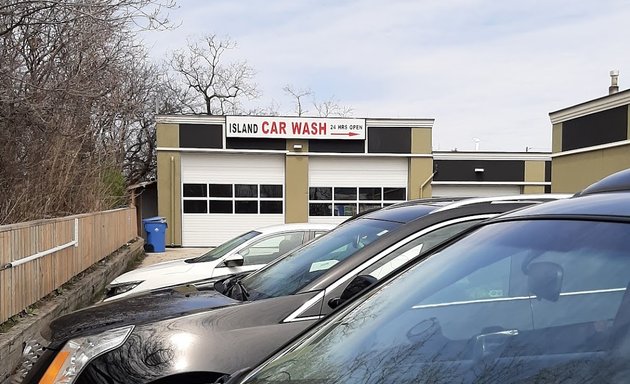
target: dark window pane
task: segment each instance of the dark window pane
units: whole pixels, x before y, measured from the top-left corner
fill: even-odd
[[[343,187],[345,188],[335,187],[334,192],[335,200],[356,200],[357,198],[357,188],[351,188]]]
[[[310,200],[332,200],[332,188],[328,187],[310,187],[309,190],[309,196]]]
[[[258,187],[257,185],[245,184],[236,184],[235,187],[235,197],[258,197]]]
[[[233,213],[232,202],[232,201],[210,200],[210,213]]]
[[[210,196],[211,197],[233,197],[232,194],[232,185],[230,184],[210,184],[209,188]]]
[[[207,197],[207,185],[205,184],[183,184],[183,197]]]
[[[381,200],[382,196],[382,188],[378,187],[380,188],[359,188],[359,200]]]
[[[312,216],[332,216],[332,209],[331,204],[327,203],[310,203],[309,206],[309,215]]]
[[[406,188],[384,188],[384,200],[406,200]]]
[[[381,204],[377,203],[360,203],[359,206],[359,212],[363,212],[369,210],[382,207],[381,206]]]
[[[335,216],[352,216],[356,214],[357,212],[357,205],[353,203],[347,203],[343,204],[335,204],[335,207],[334,212]]]
[[[207,213],[208,208],[207,205],[207,201],[205,200],[184,200],[183,203],[183,212],[186,213]]]
[[[260,201],[260,213],[263,214],[279,214],[283,213],[283,205],[282,201]]]
[[[263,198],[282,198],[283,196],[282,185],[261,185],[260,188],[260,197]]]
[[[256,201],[235,201],[235,212],[238,214],[254,214],[258,213],[258,202]]]

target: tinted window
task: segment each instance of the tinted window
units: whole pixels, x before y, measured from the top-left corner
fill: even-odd
[[[183,197],[207,197],[207,185],[205,184],[183,184]]]
[[[332,188],[330,187],[310,187],[309,190],[309,196],[310,200],[331,200],[332,198]]]
[[[218,200],[210,200],[209,203],[210,207],[209,212],[212,213],[233,213],[233,204],[231,200],[230,201]]]
[[[260,201],[260,213],[263,214],[279,214],[283,213],[283,202],[281,201]]]
[[[235,197],[258,197],[258,186],[256,185],[244,184],[237,184],[234,186],[235,190]]]
[[[232,197],[232,185],[230,184],[211,184],[209,185],[210,197]]]
[[[237,200],[234,202],[235,206],[235,212],[238,214],[254,214],[258,213],[258,201],[243,201]]]
[[[237,247],[249,240],[261,234],[256,231],[251,231],[246,233],[232,239],[224,243],[204,254],[194,259],[187,260],[190,262],[203,262],[212,261],[222,257]]]
[[[260,188],[260,197],[263,198],[282,198],[283,194],[282,187],[282,185],[261,185]]]
[[[207,213],[208,211],[208,205],[206,200],[184,200],[183,203],[183,213]]]
[[[630,292],[626,293],[630,276],[630,224],[588,221],[537,220],[498,223],[487,226],[433,255],[327,320],[253,375],[247,383],[275,382],[320,383],[577,383],[624,382],[628,374],[630,338]]]
[[[289,254],[280,260],[257,272],[245,277],[242,281],[249,291],[251,300],[294,294],[331,268],[345,260],[357,251],[401,224],[390,222],[373,220],[357,219],[327,234],[324,241],[316,241]]]

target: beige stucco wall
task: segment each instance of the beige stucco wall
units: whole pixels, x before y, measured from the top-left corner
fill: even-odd
[[[181,156],[179,152],[166,151],[158,151],[157,157],[158,215],[166,218],[168,226],[166,234],[166,246],[182,246],[182,236],[181,232],[182,226],[182,219],[180,203],[181,201]],[[175,148],[179,147],[179,126],[176,124],[157,124],[157,143],[158,147],[167,148]]]
[[[545,161],[525,161],[525,167],[524,182],[545,182]],[[523,193],[528,194],[541,194],[545,192],[545,188],[544,185],[525,185],[523,188]]]
[[[630,168],[630,144],[622,146],[556,157],[552,158],[552,192],[557,193],[574,193],[579,191],[596,181],[615,172],[625,169]]]
[[[557,123],[552,126],[552,151],[553,153],[557,153],[562,151],[562,131],[563,127],[562,123]]]
[[[408,199],[416,199],[422,197],[431,197],[432,194],[430,178],[433,172],[433,161],[432,157],[423,157],[419,158],[410,158],[408,170]],[[425,154],[430,155],[432,152],[432,130],[429,128],[412,128],[411,137],[411,154]],[[421,185],[426,182],[426,184],[421,192]]]
[[[287,155],[285,161],[285,223],[299,223],[308,221],[308,179],[309,161],[308,156]],[[287,140],[287,151],[292,152],[308,152],[308,140]],[[293,149],[294,144],[301,144],[303,149],[297,151]]]

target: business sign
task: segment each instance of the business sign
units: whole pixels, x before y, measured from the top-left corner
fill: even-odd
[[[276,117],[244,116],[226,116],[226,137],[243,138],[275,138],[298,139],[332,139],[365,140],[365,119],[343,118]]]

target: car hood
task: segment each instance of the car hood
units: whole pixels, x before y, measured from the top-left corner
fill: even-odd
[[[175,260],[173,261],[164,262],[141,268],[122,274],[112,281],[109,285],[131,282],[152,280],[161,281],[167,280],[170,282],[178,279],[184,279],[183,282],[192,281],[197,274],[207,277],[212,276],[212,271],[220,261],[218,260],[200,263],[189,263],[184,260]]]
[[[213,290],[197,290],[193,285],[183,285],[134,296],[124,299],[101,303],[60,317],[51,322],[48,330],[44,332],[45,338],[54,342],[102,332],[110,329],[122,327],[128,325],[139,325],[154,321],[163,320],[195,313],[242,303]]]

